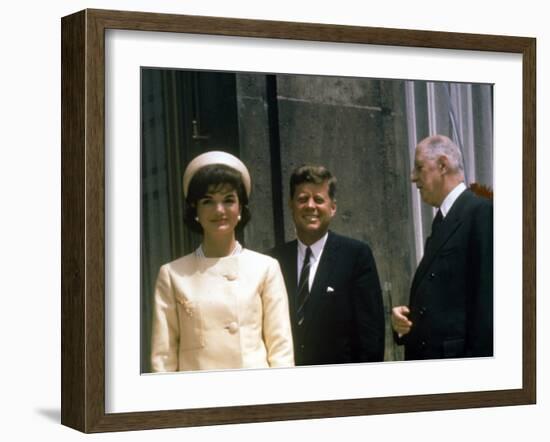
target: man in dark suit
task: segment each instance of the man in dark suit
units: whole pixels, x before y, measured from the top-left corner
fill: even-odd
[[[302,166],[293,171],[290,181],[290,206],[296,230],[297,239],[273,250],[271,254],[279,260],[285,281],[288,294],[296,365],[311,365],[382,361],[384,354],[384,316],[380,285],[373,255],[368,245],[359,241],[336,234],[328,230],[330,222],[336,212],[335,190],[337,181],[328,170],[321,166]]]
[[[399,306],[392,309],[392,324],[397,342],[405,345],[405,360],[493,356],[493,209],[490,199],[476,197],[464,184],[463,162],[460,150],[448,137],[437,135],[424,139],[417,145],[411,179],[416,185],[424,202],[438,209],[424,252],[413,279],[408,306]]]

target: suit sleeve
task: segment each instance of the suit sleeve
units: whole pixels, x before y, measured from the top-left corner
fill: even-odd
[[[470,237],[471,265],[472,272],[468,315],[466,355],[471,357],[492,356],[493,352],[493,211],[492,204],[487,203],[480,206],[473,215],[472,233]]]
[[[266,278],[261,292],[263,311],[263,338],[266,345],[268,362],[270,367],[275,367],[294,366],[294,359],[293,344],[289,314],[288,299],[284,281],[281,272],[279,264],[275,259],[270,259],[270,263],[266,274]]]
[[[159,272],[156,283],[154,295],[153,318],[151,346],[151,366],[153,372],[169,372],[178,370],[178,353],[179,331],[176,302],[172,290],[169,271],[166,266],[162,266]]]
[[[383,303],[378,274],[374,258],[369,247],[365,245],[359,252],[354,271],[353,292],[353,309],[355,333],[354,344],[354,351],[356,362],[369,362],[384,361],[384,348],[385,326]]]

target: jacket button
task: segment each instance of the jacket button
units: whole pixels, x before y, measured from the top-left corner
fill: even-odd
[[[419,309],[419,314],[420,316],[424,315],[424,314],[426,310],[423,306],[422,308]]]
[[[433,271],[432,274],[431,272],[429,276],[430,278],[431,279],[435,278],[436,275]]]
[[[239,328],[237,323],[235,322],[231,322],[226,328],[228,329],[229,333],[233,334],[237,332]]]

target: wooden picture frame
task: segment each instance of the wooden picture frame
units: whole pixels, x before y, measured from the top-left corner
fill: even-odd
[[[536,269],[536,42],[533,38],[301,23],[100,10],[84,10],[62,19],[62,364],[62,424],[86,432],[97,432],[317,418],[527,404],[536,403],[536,307],[535,303]],[[105,413],[105,195],[107,191],[105,184],[105,34],[108,29],[182,33],[408,47],[483,51],[521,54],[523,73],[523,147],[523,203],[522,386],[518,389],[287,403],[121,413]]]

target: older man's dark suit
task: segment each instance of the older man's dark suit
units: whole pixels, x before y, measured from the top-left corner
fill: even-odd
[[[397,342],[405,343],[405,360],[424,359],[493,356],[493,213],[492,204],[489,200],[476,196],[467,189],[457,199],[443,221],[427,241],[425,252],[416,272],[411,286],[409,307],[410,311],[409,317],[413,324],[410,332]]]
[[[361,242],[329,232],[313,282],[310,296],[305,308],[304,323],[299,326],[296,319],[297,263],[297,240],[292,241],[272,251],[272,255],[279,260],[287,288],[294,342],[295,359],[296,365],[310,365],[361,362],[382,361],[384,354],[384,314],[380,286],[375,262],[369,246]]]

